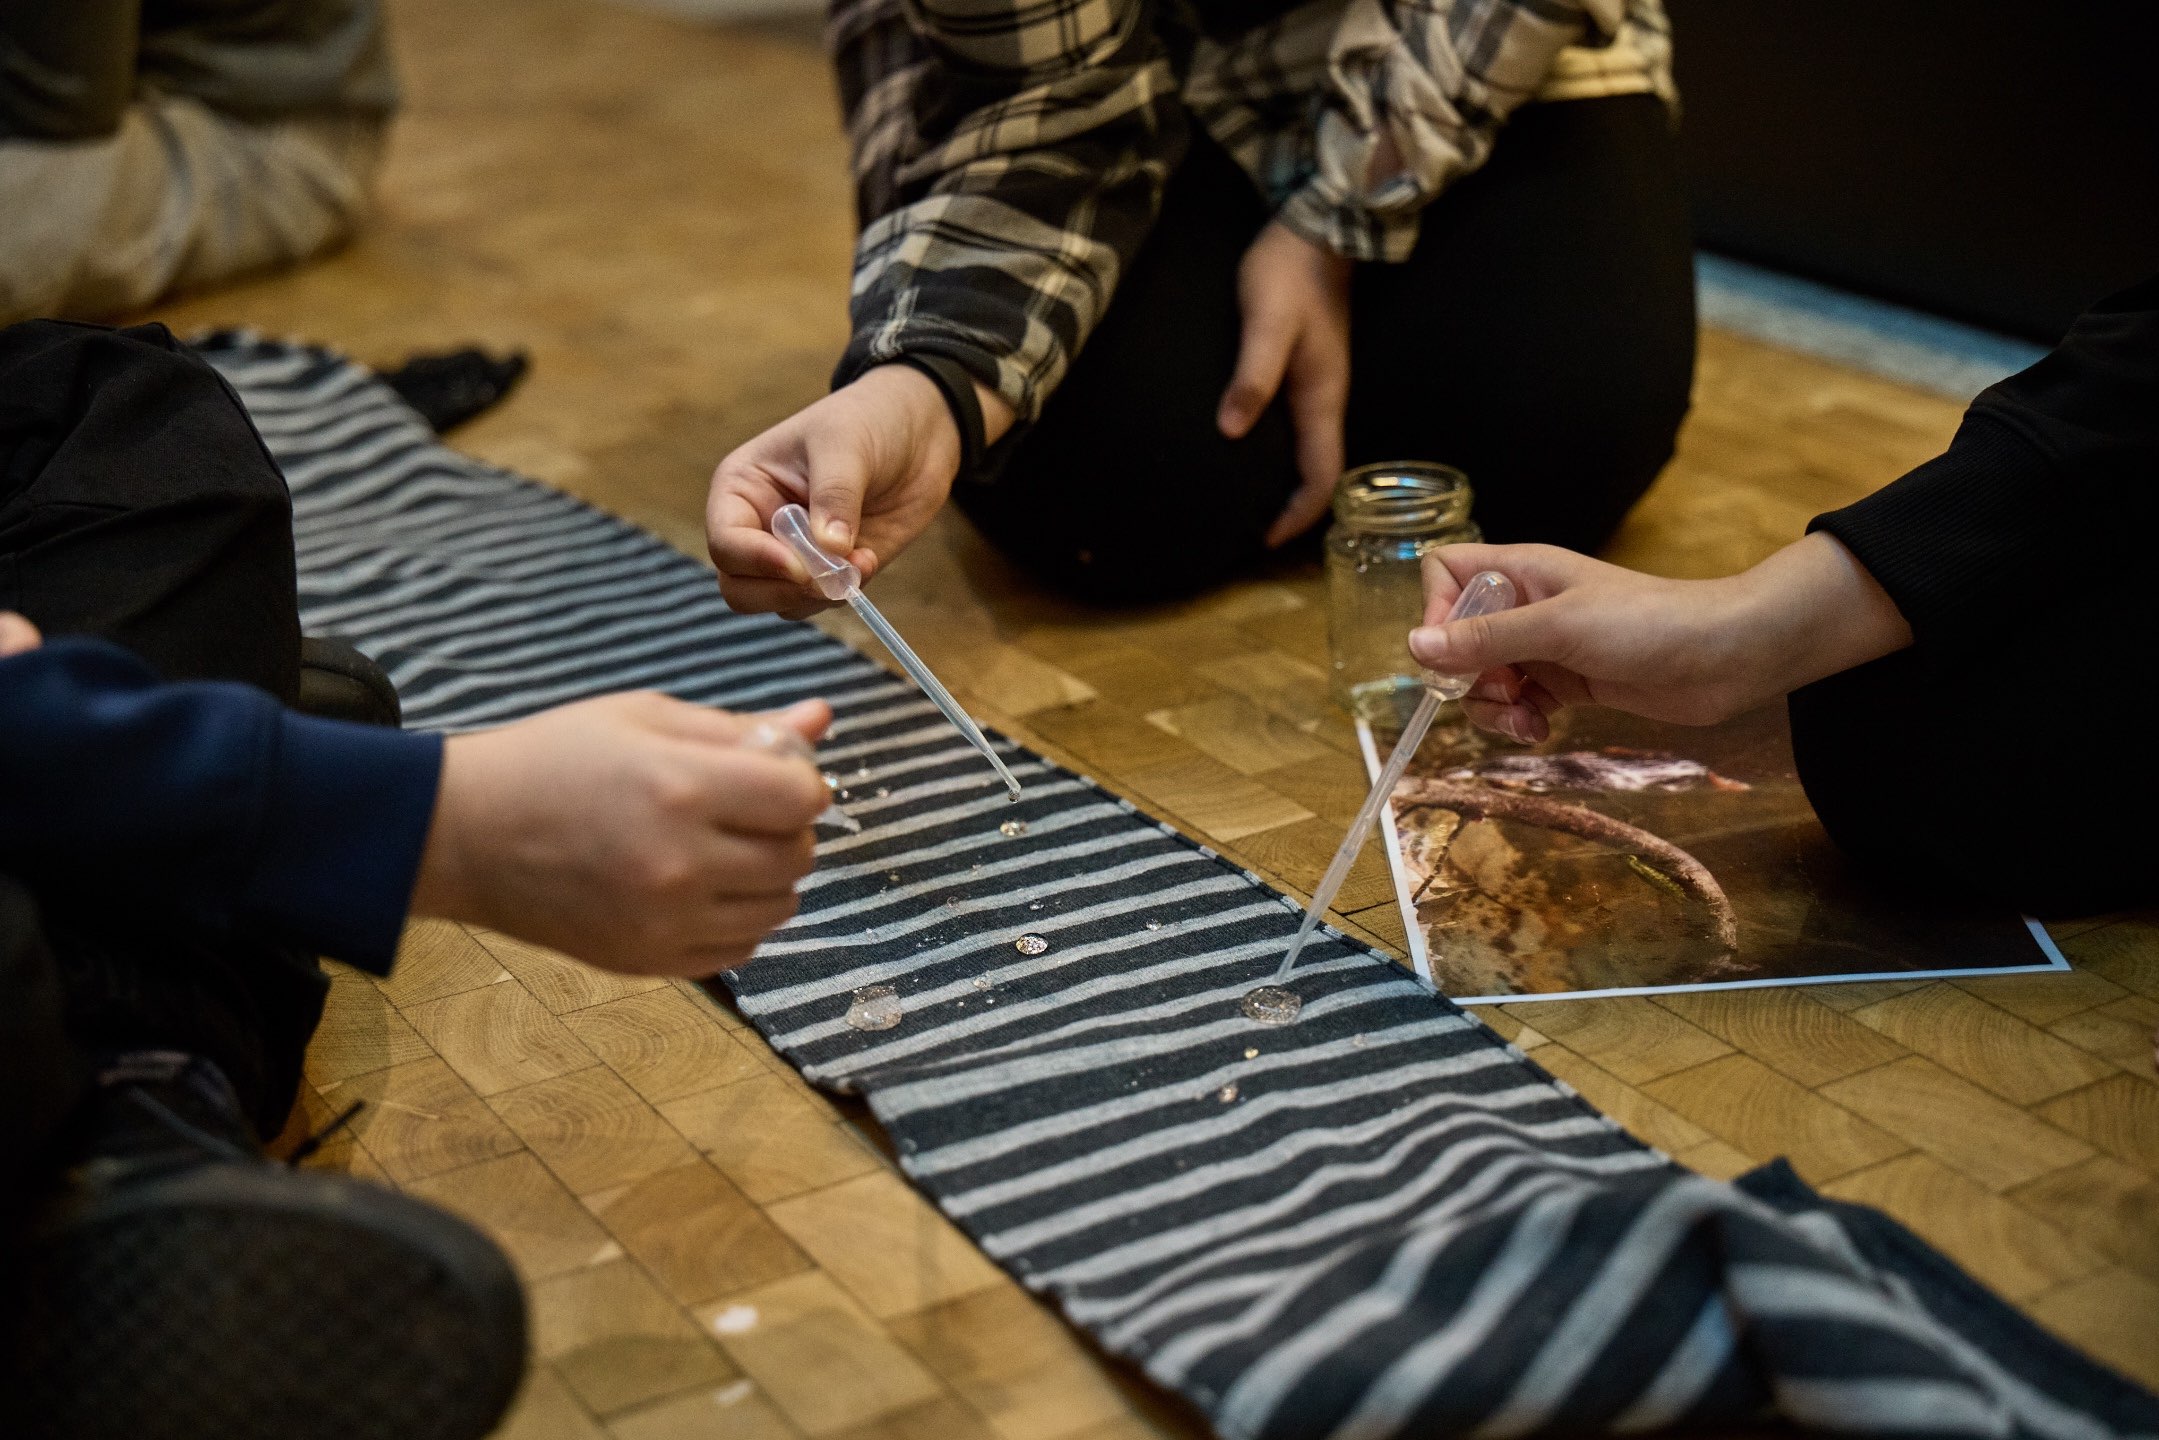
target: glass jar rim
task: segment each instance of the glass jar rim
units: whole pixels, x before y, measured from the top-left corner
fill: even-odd
[[[1346,471],[1338,482],[1333,499],[1333,516],[1345,527],[1362,533],[1388,535],[1418,535],[1463,523],[1469,515],[1473,494],[1468,478],[1460,469],[1434,462],[1406,461],[1369,464]]]

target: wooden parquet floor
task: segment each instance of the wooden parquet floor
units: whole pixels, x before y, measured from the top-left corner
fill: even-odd
[[[604,977],[502,936],[421,922],[387,983],[339,973],[296,1128],[365,1098],[359,1124],[317,1161],[381,1179],[465,1213],[501,1240],[531,1288],[536,1366],[504,1434],[522,1440],[817,1437],[823,1440],[1101,1440],[1201,1433],[1192,1420],[1109,1365],[984,1259],[900,1180],[862,1117],[813,1093],[743,1024],[686,986]],[[465,449],[576,491],[699,554],[703,484],[724,451],[819,392],[843,338],[849,201],[830,85],[809,23],[708,30],[590,0],[402,0],[392,6],[410,95],[374,230],[329,261],[161,309],[176,329],[241,324],[335,344],[368,361],[474,340],[529,349],[536,367],[521,393],[457,437]],[[2062,1336],[2159,1386],[2159,919],[2119,917],[2058,930],[2074,975],[1546,1003],[1486,1017],[1646,1140],[1717,1176],[1784,1154],[1817,1186],[1886,1208]],[[1189,605],[1136,614],[1093,614],[1042,596],[949,521],[878,581],[879,600],[976,713],[1300,893],[1317,878],[1363,786],[1347,721],[1322,696],[1323,623],[1315,572],[1295,565]],[[1723,574],[1797,535],[1809,516],[1878,486],[1947,441],[1955,405],[1712,332],[1680,455],[1618,541],[1615,559],[1671,574]],[[1344,892],[1345,920],[1385,945],[1402,940],[1383,875],[1369,865]]]

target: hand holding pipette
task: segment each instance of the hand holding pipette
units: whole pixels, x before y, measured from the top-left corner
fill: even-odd
[[[1380,812],[1431,725],[1441,704],[1463,698],[1476,685],[1476,675],[1443,675],[1425,671],[1423,677],[1425,693],[1400,734],[1392,752],[1313,895],[1304,918],[1274,979],[1277,986],[1287,979],[1305,943],[1337,895]],[[1513,584],[1497,571],[1485,571],[1473,576],[1463,588],[1447,618],[1451,621],[1492,614],[1509,609],[1516,599]]]
[[[772,530],[804,562],[812,582],[827,599],[846,602],[887,648],[924,693],[990,764],[1006,786],[1010,800],[1019,799],[1021,787],[978,726],[878,610],[860,591],[860,571],[843,559],[835,559],[822,550],[810,536],[808,514],[800,504],[781,506],[773,515]]]

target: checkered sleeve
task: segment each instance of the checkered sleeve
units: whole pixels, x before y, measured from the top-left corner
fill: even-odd
[[[1445,186],[1483,164],[1506,117],[1523,102],[1645,91],[1670,99],[1667,24],[1655,0],[1311,0],[1262,29],[1199,46],[1187,92],[1193,110],[1270,196],[1282,220],[1304,237],[1357,260],[1402,260],[1414,244],[1420,212]]]
[[[851,140],[860,224],[851,301],[852,339],[834,379],[840,385],[905,353],[937,354],[955,360],[1027,418],[1035,417],[1105,308],[1121,272],[1154,222],[1165,180],[1183,151],[1185,119],[1169,64],[1152,22],[1153,0],[836,0],[827,24]]]

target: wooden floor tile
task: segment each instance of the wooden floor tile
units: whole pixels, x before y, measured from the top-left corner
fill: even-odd
[[[402,1006],[418,1004],[493,983],[507,972],[498,960],[475,941],[464,927],[449,921],[417,919],[407,925],[390,975],[376,982],[395,1004]]]
[[[2124,1270],[2111,1269],[2061,1287],[2029,1303],[2031,1316],[2062,1338],[2148,1388],[2159,1390],[2159,1347],[2150,1342],[2159,1332],[2159,1283]]]
[[[2062,944],[2065,955],[2077,969],[2098,975],[2144,996],[2159,999],[2159,916],[2145,915],[2129,917],[2080,935]]]
[[[1062,1440],[1127,1413],[1121,1397],[1070,1330],[1019,1288],[1006,1284],[894,1319],[890,1328],[926,1365],[987,1418],[1001,1440]]]
[[[435,1050],[479,1095],[489,1095],[527,1083],[557,1077],[594,1066],[597,1058],[514,978],[406,1008],[405,1015]]]
[[[2147,1081],[2159,1080],[2159,1070],[2155,1070],[2154,1043],[2159,1034],[2159,1001],[2139,994],[2058,1020],[2048,1027],[2050,1034]]]
[[[1847,1013],[1920,988],[1934,982],[1918,981],[1882,981],[1823,984],[1810,987],[1817,1001],[1835,1010]]]
[[[739,1373],[704,1331],[667,1299],[637,1265],[625,1260],[570,1272],[534,1285],[530,1290],[532,1337],[536,1354],[556,1370],[581,1403],[603,1418],[636,1405],[695,1387],[710,1387],[734,1379]]]
[[[2159,1177],[2159,1088],[2125,1075],[2119,1075],[2037,1106],[2036,1113],[2059,1128],[2077,1136],[2146,1173]]]
[[[428,1056],[431,1049],[370,979],[350,972],[333,976],[325,1009],[325,1019],[305,1057],[305,1077],[316,1086],[333,1084],[364,1074]]]
[[[1928,1155],[1912,1153],[1848,1175],[1822,1187],[1826,1195],[1879,1208],[1912,1229],[2001,1296],[2020,1303],[2104,1267],[2106,1260],[2018,1205],[1993,1194]]]
[[[1205,754],[1189,758],[1126,769],[1118,776],[1123,786],[1163,807],[1201,837],[1232,842],[1268,829],[1312,818],[1309,810]]]
[[[406,1187],[411,1193],[457,1213],[479,1226],[508,1254],[527,1284],[621,1256],[621,1247],[539,1160],[528,1152],[519,1152],[416,1181]]]
[[[662,1400],[612,1417],[607,1424],[607,1433],[616,1440],[797,1440],[797,1433],[771,1403],[748,1380],[735,1380]]]
[[[679,1304],[691,1306],[810,1269],[810,1260],[770,1219],[706,1161],[697,1160],[650,1175],[624,1188],[586,1197],[586,1203],[609,1231]]]
[[[2150,1175],[2103,1154],[2070,1168],[2054,1171],[2009,1193],[2013,1200],[2096,1251],[2157,1281],[2159,1274],[2159,1184]]]
[[[1749,1056],[1733,1054],[1644,1086],[1650,1096],[1747,1154],[1768,1158],[1784,1155],[1802,1177],[1816,1185],[1905,1151],[1907,1144],[1865,1120],[1798,1085]]]
[[[1765,1162],[1738,1149],[1723,1140],[1710,1139],[1674,1154],[1675,1161],[1688,1169],[1714,1179],[1731,1180],[1756,1168]]]
[[[957,1398],[945,1397],[897,1411],[835,1433],[825,1440],[997,1440],[996,1433],[974,1409]]]
[[[520,1149],[522,1143],[443,1061],[429,1057],[368,1074],[320,1092],[334,1110],[360,1099],[367,1102],[349,1127],[357,1140],[393,1179],[404,1183]]]
[[[907,1313],[999,1283],[1002,1274],[957,1229],[896,1174],[881,1170],[767,1206],[769,1217],[857,1299],[871,1315],[881,1318]]]
[[[1533,1057],[1538,1064],[1579,1092],[1586,1100],[1644,1142],[1673,1155],[1711,1139],[1706,1131],[1557,1041],[1539,1047]]]
[[[764,1073],[764,1063],[720,1026],[714,1006],[700,1003],[670,986],[576,1010],[564,1016],[564,1022],[578,1039],[648,1101],[656,1103]]]
[[[1264,830],[1221,845],[1224,852],[1250,868],[1274,877],[1278,886],[1307,899],[1323,877],[1343,839],[1345,826],[1316,817]],[[1334,903],[1335,912],[1351,913],[1374,906],[1393,904],[1396,895],[1384,848],[1368,843],[1351,868]]]
[[[473,938],[519,980],[523,986],[550,1011],[559,1014],[631,995],[661,989],[669,984],[665,977],[622,974],[600,970],[543,947],[492,931],[474,930]]]
[[[1820,1003],[1807,989],[1757,988],[1658,996],[1655,1003],[1771,1066],[1803,1086],[1812,1087],[1898,1058],[1908,1052],[1876,1031]]]
[[[2088,1157],[2090,1146],[1993,1097],[1925,1058],[1915,1056],[1823,1087],[1822,1094],[1930,1154],[1988,1190],[2000,1191]]]
[[[633,1182],[694,1158],[682,1136],[612,1071],[598,1067],[501,1092],[489,1102],[510,1128],[579,1196]]]
[[[797,1427],[814,1438],[831,1435],[939,1397],[943,1392],[933,1375],[823,1273],[812,1272],[757,1289],[698,1313],[708,1324],[722,1309],[753,1317],[753,1323],[717,1337],[734,1362],[760,1385]]]
[[[529,1368],[523,1387],[503,1423],[494,1431],[491,1440],[606,1440],[604,1431],[551,1368],[537,1363]]]
[[[1522,1020],[1629,1084],[1639,1084],[1731,1053],[1733,1047],[1644,998],[1620,997],[1611,999],[1542,1001],[1523,1007]]]
[[[1148,711],[1146,721],[1189,742],[1196,748],[1242,774],[1252,775],[1336,753],[1285,719],[1270,712],[1239,695],[1223,694],[1202,701]]]
[[[2028,1105],[2103,1078],[2108,1069],[2090,1055],[1951,984],[1940,983],[1854,1011],[1854,1018],[2016,1105]]]
[[[1953,982],[1957,987],[2032,1024],[2045,1027],[2062,1018],[2121,998],[2128,993],[2123,987],[2092,971],[2075,970],[1965,979]]]
[[[662,1114],[752,1200],[762,1205],[879,1169],[878,1159],[839,1131],[830,1116],[775,1077],[767,1076],[705,1091],[662,1105]]]

